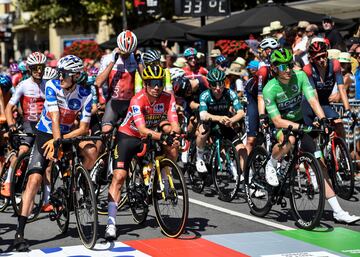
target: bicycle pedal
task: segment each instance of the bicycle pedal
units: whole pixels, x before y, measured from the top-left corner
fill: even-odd
[[[54,211],[52,211],[49,213],[49,217],[50,221],[54,221],[57,220],[58,216]]]
[[[281,208],[286,208],[287,204],[287,203],[285,199],[282,199],[281,203],[280,204]]]

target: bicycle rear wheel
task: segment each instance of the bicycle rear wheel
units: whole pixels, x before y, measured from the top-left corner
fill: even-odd
[[[96,197],[91,179],[87,170],[81,165],[77,165],[75,168],[75,171],[73,175],[73,195],[73,202],[79,236],[84,246],[90,249],[93,248],[97,240],[98,222],[97,208]]]
[[[14,170],[12,174],[10,190],[12,196],[10,196],[13,208],[16,215],[20,215],[20,210],[22,195],[23,192],[26,188],[27,180],[28,178],[26,173],[30,157],[30,151],[22,154],[18,156],[14,166]],[[44,184],[42,183],[36,195],[35,194],[34,204],[32,212],[28,218],[27,222],[31,222],[35,220],[41,212],[41,208],[43,204],[44,188]]]
[[[0,172],[0,187],[4,184],[7,178],[9,170],[11,163],[11,159],[15,157],[16,156],[16,152],[15,151],[11,151],[7,156],[3,164],[2,170]],[[8,206],[10,202],[10,198],[9,197],[5,197],[0,194],[0,212],[3,212]]]
[[[144,180],[142,174],[142,166],[140,160],[136,157],[132,160],[129,172],[126,182],[127,194],[129,204],[133,217],[134,221],[138,224],[143,224],[146,220],[148,214],[149,208],[148,198],[147,191],[148,187],[145,185]]]
[[[211,160],[212,174],[214,183],[218,193],[220,200],[228,202],[232,201],[236,196],[239,189],[240,183],[240,178],[241,172],[239,155],[235,147],[230,140],[226,139],[222,139],[220,143],[219,153],[216,147],[214,148]]]
[[[335,155],[336,161],[334,160],[332,161],[333,167],[333,172],[331,175],[332,182],[334,187],[334,189],[338,196],[348,201],[352,196],[354,192],[354,185],[355,181],[353,164],[345,141],[341,138],[337,137],[334,140]]]
[[[270,185],[266,182],[265,175],[265,167],[268,160],[268,154],[264,148],[260,146],[256,146],[249,155],[244,173],[245,184],[245,188],[246,196],[250,211],[253,215],[261,217],[265,216],[271,210],[272,206],[272,189]]]
[[[311,154],[306,152],[300,154],[297,161],[293,166],[293,169],[290,169],[291,173],[290,182],[290,190],[291,194],[290,201],[293,216],[296,222],[296,225],[303,229],[310,230],[319,225],[323,213],[325,201],[325,197],[324,180],[320,166],[317,159]]]
[[[189,207],[189,203],[188,194],[184,178],[182,173],[176,164],[169,159],[165,158],[160,161],[160,169],[162,178],[164,185],[164,194],[162,194],[159,178],[156,174],[154,181],[152,195],[153,202],[155,209],[157,221],[163,233],[168,237],[177,238],[182,234],[188,217]]]

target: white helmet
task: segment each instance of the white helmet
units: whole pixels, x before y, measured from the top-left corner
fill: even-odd
[[[83,66],[83,61],[78,57],[74,55],[67,55],[63,57],[58,61],[57,67],[59,70],[63,70],[72,73],[77,73],[82,71],[84,67]]]
[[[51,67],[46,67],[44,71],[44,74],[42,78],[46,80],[55,79],[57,78],[58,74],[57,70]]]
[[[184,76],[185,72],[183,69],[174,67],[175,68],[171,68],[169,69],[171,80],[171,81],[179,77],[180,77]]]
[[[129,53],[134,52],[137,46],[137,38],[135,34],[129,30],[127,30],[120,33],[117,38],[117,44],[120,50],[125,53]]]
[[[270,38],[266,38],[262,40],[259,46],[260,48],[264,49],[268,48],[275,49],[279,47],[279,45],[277,41],[273,38],[269,37]]]
[[[43,53],[39,52],[32,52],[28,57],[26,61],[26,64],[29,66],[40,64],[45,64],[47,59],[45,55]]]

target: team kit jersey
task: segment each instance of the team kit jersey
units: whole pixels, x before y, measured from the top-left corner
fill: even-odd
[[[283,84],[275,78],[269,81],[266,85],[263,90],[263,95],[266,109],[271,119],[279,115],[283,118],[287,120],[294,121],[298,121],[302,119],[301,105],[303,94],[308,101],[314,97],[315,97],[315,92],[310,83],[306,75],[303,71],[292,71],[291,78],[288,85]]]
[[[92,98],[91,90],[80,86],[81,85],[76,85],[74,90],[71,92],[66,92],[61,88],[59,80],[50,80],[46,83],[45,90],[45,100],[44,107],[42,111],[40,120],[37,126],[37,130],[47,133],[52,134],[52,127],[51,112],[60,112],[60,130],[61,134],[65,134],[70,132],[73,125],[79,113],[80,113],[80,122],[90,123],[91,116],[91,112]]]
[[[126,59],[119,57],[113,67],[110,73],[108,82],[109,88],[111,94],[111,98],[117,100],[130,100],[133,95],[134,97],[135,70],[136,72],[138,65],[136,61],[133,53],[131,53],[129,57]],[[103,56],[101,60],[101,65],[98,74],[102,73],[110,63],[112,59],[111,54]]]
[[[340,64],[338,60],[328,59],[328,63],[324,79],[321,78],[319,74],[320,74],[316,66],[310,63],[304,66],[303,70],[307,75],[311,84],[318,94],[319,101],[321,105],[329,105],[329,96],[332,94],[335,84],[339,85],[344,83]]]
[[[208,90],[204,91],[200,96],[200,104],[199,111],[200,113],[204,111],[214,115],[229,115],[229,111],[231,104],[236,112],[240,110],[242,110],[242,106],[236,93],[236,92],[230,89],[224,89],[223,93],[220,99],[215,99],[210,90],[209,88]]]
[[[160,122],[166,120],[170,122],[177,122],[178,118],[176,110],[176,106],[175,99],[173,95],[166,92],[162,92],[160,96],[154,103],[150,104],[150,103],[146,94],[145,88],[133,97],[130,103],[127,114],[125,118],[118,131],[128,135],[136,137],[141,138],[141,136],[137,128],[137,127],[145,124],[146,128],[155,130],[159,126]]]
[[[43,107],[45,99],[45,84],[44,80],[39,86],[31,77],[20,82],[16,88],[14,93],[9,101],[10,104],[15,105],[20,102],[23,112],[23,116],[24,122],[35,122],[39,121]]]
[[[198,79],[200,85],[203,85],[208,88],[209,86],[206,76],[208,72],[208,70],[207,69],[203,67],[199,67],[194,70],[195,71],[191,70],[189,66],[185,66],[183,69],[185,72],[185,77],[189,79]]]

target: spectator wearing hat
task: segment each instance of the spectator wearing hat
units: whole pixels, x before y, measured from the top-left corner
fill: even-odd
[[[216,66],[214,67],[222,71],[225,71],[229,65],[228,66],[228,61],[226,57],[222,55],[221,55],[217,57],[216,56],[215,63]]]
[[[340,56],[341,51],[337,49],[329,49],[327,50],[328,54],[328,58],[330,59],[334,59],[338,60],[339,58],[339,54]]]
[[[216,56],[217,57],[221,55],[221,50],[216,48],[215,48],[211,50],[210,55],[210,64],[207,69],[210,70],[214,68],[215,68],[216,64],[215,63]]]
[[[251,60],[247,66],[246,67],[247,70],[248,68],[249,74],[252,78],[256,73],[258,70],[258,69],[260,62],[257,60]]]
[[[242,66],[238,63],[234,61],[235,62],[232,62],[229,68],[227,68],[225,72],[227,76],[227,78],[229,82],[229,88],[237,92],[239,97],[242,98],[244,95],[244,82],[241,78],[242,75],[241,70]]]
[[[355,98],[356,100],[360,100],[360,65],[358,65],[355,72]],[[355,49],[354,56],[358,62],[359,64],[360,62],[360,45],[358,45]]]
[[[271,27],[269,26],[265,26],[267,27],[263,27],[262,32],[260,35],[264,38],[270,36],[271,36]]]
[[[186,62],[187,62],[185,58],[183,57],[177,57],[176,61],[173,63],[173,66],[179,68],[184,68],[186,66]]]
[[[306,49],[308,38],[305,32],[306,28],[306,27],[310,25],[310,23],[306,21],[299,21],[297,27],[297,34],[292,48],[294,57],[295,56],[302,56],[306,53]]]
[[[247,81],[249,78],[249,74],[247,70],[246,69],[246,61],[245,59],[241,57],[237,57],[233,62],[234,63],[240,65],[240,71],[241,75],[240,75],[242,80]]]
[[[346,52],[341,52],[338,57],[338,61],[340,62],[341,68],[344,80],[344,84],[349,100],[354,99],[355,99],[355,77],[351,72],[351,57],[350,53]]]
[[[284,43],[286,43],[283,31],[283,26],[282,26],[280,21],[274,21],[270,23],[270,27],[272,34],[273,32],[273,38],[274,36],[277,40],[281,48],[282,47],[286,44]]]
[[[324,31],[324,36],[329,40],[330,44],[330,48],[342,50],[340,51],[346,51],[346,46],[344,41],[341,35],[338,30],[337,31],[334,27],[335,24],[331,16],[327,16],[322,19],[322,24]]]

